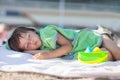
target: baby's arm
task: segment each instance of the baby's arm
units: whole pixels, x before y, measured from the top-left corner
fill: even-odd
[[[33,59],[43,59],[54,58],[59,57],[64,55],[68,55],[66,54],[68,53],[72,50],[72,46],[71,41],[70,41],[63,36],[59,33],[58,32],[58,36],[56,42],[56,43],[60,45],[60,48],[57,49],[52,51],[46,52],[42,53],[44,54],[38,53],[33,56]]]

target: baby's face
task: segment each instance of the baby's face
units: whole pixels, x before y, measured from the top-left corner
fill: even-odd
[[[20,37],[20,45],[19,43],[20,48],[26,51],[32,50],[36,50],[36,49],[40,48],[41,44],[41,41],[39,35],[38,36],[35,32],[31,31],[26,32],[28,33],[22,33],[21,36],[23,37]]]

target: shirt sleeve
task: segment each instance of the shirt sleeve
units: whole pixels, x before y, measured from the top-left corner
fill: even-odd
[[[54,29],[50,27],[47,27],[43,29],[40,31],[40,34],[42,42],[42,49],[44,49],[51,50],[56,49],[56,44],[57,36],[58,32]]]

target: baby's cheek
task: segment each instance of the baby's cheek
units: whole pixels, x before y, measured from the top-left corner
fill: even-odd
[[[35,50],[38,49],[37,45],[35,45],[31,47],[34,51]]]
[[[30,45],[28,46],[28,50],[34,50],[34,47]]]

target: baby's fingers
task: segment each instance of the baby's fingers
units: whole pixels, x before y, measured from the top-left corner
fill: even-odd
[[[36,59],[37,60],[43,59],[43,57],[41,53],[37,53],[39,54],[35,54],[32,58],[32,59]]]
[[[39,59],[35,56],[33,56],[32,59],[37,59],[35,60]]]

